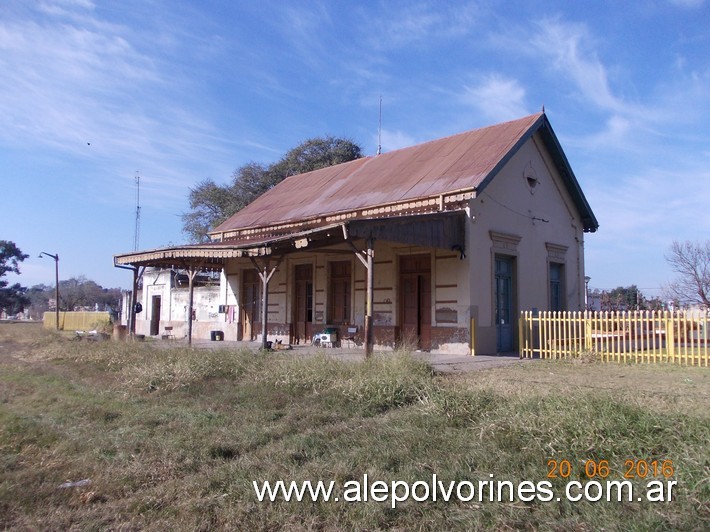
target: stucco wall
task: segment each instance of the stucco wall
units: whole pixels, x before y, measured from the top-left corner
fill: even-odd
[[[583,304],[584,286],[583,247],[583,227],[572,201],[565,189],[560,177],[554,170],[554,165],[541,154],[535,136],[517,152],[488,186],[470,202],[470,218],[468,222],[468,255],[471,261],[470,280],[471,313],[477,320],[476,352],[481,353],[496,353],[496,325],[494,321],[494,256],[498,254],[514,257],[514,311],[537,309],[544,310],[549,308],[549,261],[564,263],[564,289],[566,310],[580,310]],[[527,178],[532,176],[538,181],[532,188]]]
[[[154,311],[153,304],[153,297],[160,297],[160,321],[158,336],[164,335],[166,326],[173,327],[172,334],[176,337],[181,338],[187,336],[187,310],[189,295],[188,287],[171,288],[171,274],[169,270],[147,270],[143,276],[143,288],[138,295],[144,311],[136,315],[136,334],[150,335],[150,326]],[[194,289],[193,294],[193,307],[195,311],[195,319],[193,323],[193,338],[210,338],[211,330],[224,330],[225,315],[219,313],[219,305],[221,305],[220,286],[201,286]]]

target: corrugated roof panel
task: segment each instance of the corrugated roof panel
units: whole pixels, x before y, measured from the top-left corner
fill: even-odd
[[[323,197],[323,190],[337,188],[344,178],[352,173],[353,169],[366,163],[368,159],[364,158],[300,175],[290,176],[266,193],[237,213],[241,219],[237,226],[230,223],[234,216],[214,230],[221,231],[237,228],[268,225],[278,222],[306,218],[317,215],[323,211],[323,206],[319,199]]]
[[[302,220],[333,213],[344,212],[401,201],[407,201],[476,186],[482,182],[515,144],[542,115],[536,114],[517,120],[463,133],[375,156],[364,158],[300,175],[289,177],[216,228],[216,232]]]
[[[457,161],[470,160],[471,148],[471,135],[463,134],[442,145],[442,150],[447,152],[447,156],[431,160],[428,166],[426,178],[409,192],[411,197],[428,196],[462,188],[475,186],[479,180],[479,172],[476,161],[469,162],[464,169],[456,168]],[[452,142],[457,139],[460,142]]]

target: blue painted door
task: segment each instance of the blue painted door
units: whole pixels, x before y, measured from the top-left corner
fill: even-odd
[[[513,350],[513,318],[514,314],[513,309],[513,258],[507,257],[496,257],[495,262],[495,314],[497,338],[497,352],[509,352]]]

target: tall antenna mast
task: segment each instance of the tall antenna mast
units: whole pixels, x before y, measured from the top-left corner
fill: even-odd
[[[140,178],[138,171],[136,171],[135,179],[136,187],[136,207],[135,222],[134,245],[134,251],[138,251],[139,247],[140,221]]]
[[[379,105],[379,114],[378,135],[378,144],[377,155],[381,155],[381,141],[382,119],[382,97],[380,94]]]

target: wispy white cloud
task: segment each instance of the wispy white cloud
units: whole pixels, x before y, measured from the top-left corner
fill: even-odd
[[[614,147],[618,149],[622,149],[628,154],[637,154],[642,153],[648,148],[642,143],[634,142],[633,127],[632,122],[625,116],[618,114],[610,114],[603,123],[599,123],[600,127],[594,132],[589,134],[578,134],[572,138],[568,138],[569,145],[574,146],[581,147],[588,151],[603,149],[610,147]]]
[[[38,10],[42,12],[54,15],[65,15],[72,16],[76,13],[74,8],[91,9],[95,9],[95,3],[91,0],[54,0],[52,1],[40,1],[37,6]]]
[[[627,106],[614,95],[610,86],[606,69],[597,56],[593,48],[594,39],[584,24],[564,23],[558,20],[547,19],[538,23],[538,29],[531,40],[532,45],[536,52],[542,54],[552,60],[552,68],[558,73],[571,80],[585,101],[592,103],[600,108],[616,112],[626,112]]]
[[[459,98],[466,104],[473,107],[488,119],[495,121],[504,121],[520,117],[527,114],[525,103],[526,91],[519,81],[496,73],[487,75],[475,85],[465,87],[464,92]]]
[[[383,152],[390,151],[411,146],[416,144],[419,142],[413,137],[399,130],[395,131],[383,129],[381,133],[382,139],[382,146]]]
[[[604,146],[636,152],[648,149],[648,144],[664,137],[670,126],[688,118],[687,113],[683,113],[679,107],[687,105],[689,99],[698,102],[697,90],[693,87],[699,83],[688,77],[668,82],[661,78],[654,80],[655,84],[645,88],[645,102],[634,101],[619,95],[613,88],[614,80],[609,74],[609,69],[599,57],[595,46],[601,41],[592,34],[586,25],[566,22],[559,19],[547,19],[537,23],[539,30],[531,41],[533,52],[550,61],[549,68],[557,83],[557,90],[569,92],[578,103],[601,115],[607,114],[604,127],[597,132],[577,140],[586,144],[590,149]]]
[[[106,22],[97,16],[90,1],[44,2],[24,16],[0,19],[0,122],[0,144],[19,147],[30,145],[74,155],[105,167],[93,186],[102,181],[108,186],[118,173],[125,180],[126,165],[146,172],[146,187],[155,182],[157,196],[170,201],[184,201],[184,192],[178,187],[160,187],[166,183],[188,183],[200,179],[186,171],[198,158],[226,151],[227,141],[219,138],[215,129],[207,119],[190,111],[190,99],[197,90],[195,82],[177,70],[163,68],[161,54],[174,51],[159,47],[160,36],[156,34],[154,42],[134,28]]]
[[[676,160],[667,167],[656,165],[639,168],[636,172],[630,173],[614,187],[613,194],[605,193],[605,204],[613,206],[616,211],[615,220],[625,220],[624,225],[628,232],[614,235],[629,240],[647,238],[651,243],[655,239],[673,239],[679,228],[683,228],[683,232],[705,232],[710,226],[710,210],[704,207],[710,194],[710,169],[704,166],[701,159],[694,158],[683,161]]]
[[[0,64],[5,74],[0,82],[0,113],[6,126],[0,132],[8,140],[43,142],[54,144],[77,135],[84,138],[92,136],[96,119],[115,117],[117,109],[102,108],[106,103],[99,104],[100,99],[108,97],[118,98],[129,87],[147,83],[159,82],[147,59],[134,52],[123,37],[116,35],[102,35],[96,32],[64,25],[50,25],[33,22],[3,24],[0,36]],[[24,132],[30,139],[17,138],[17,132]]]
[[[324,37],[330,34],[329,30],[332,26],[332,21],[327,7],[319,2],[311,2],[305,5],[293,5],[279,11],[279,16],[275,21],[275,27],[287,48],[280,52],[284,54],[296,54],[300,62],[316,70],[322,69],[331,51],[328,47],[328,42]]]
[[[705,198],[710,197],[710,172],[696,161],[669,169],[646,167],[633,174],[623,175],[611,186],[605,171],[597,175],[587,175],[586,194],[600,222],[600,231],[588,237],[585,249],[587,256],[587,270],[599,284],[598,273],[603,272],[606,279],[614,278],[616,285],[638,284],[643,287],[659,287],[673,276],[664,261],[664,255],[673,240],[698,240],[707,238],[707,230],[710,225],[710,213],[705,205]],[[597,286],[611,288],[603,284]]]
[[[584,163],[576,167],[585,184],[585,192],[600,222],[600,232],[588,238],[588,268],[593,278],[596,271],[604,271],[607,279],[616,277],[619,284],[641,283],[647,286],[660,286],[669,273],[664,266],[663,254],[672,240],[679,238],[702,238],[710,224],[710,214],[702,205],[705,198],[710,197],[710,175],[700,162],[700,147],[708,145],[702,124],[710,103],[710,76],[702,62],[692,62],[683,57],[670,62],[668,66],[677,70],[674,76],[645,77],[632,65],[615,62],[618,56],[604,57],[603,52],[619,44],[606,42],[585,24],[572,23],[559,18],[550,18],[537,23],[529,51],[531,61],[544,61],[547,77],[555,82],[555,90],[565,97],[555,99],[555,107],[571,109],[571,116],[595,116],[585,126],[563,136],[564,148]],[[643,90],[629,91],[632,97],[622,91],[634,79],[644,80]],[[632,262],[651,266],[646,269],[629,269],[624,266]]]
[[[420,43],[425,44],[432,39],[449,39],[459,37],[475,30],[482,8],[475,2],[459,2],[451,4],[442,2],[406,1],[396,3],[388,2],[383,4],[380,11],[376,13],[368,12],[365,22],[369,30],[369,43],[375,49],[392,49]]]
[[[670,3],[684,8],[698,8],[703,6],[706,0],[670,0]]]

